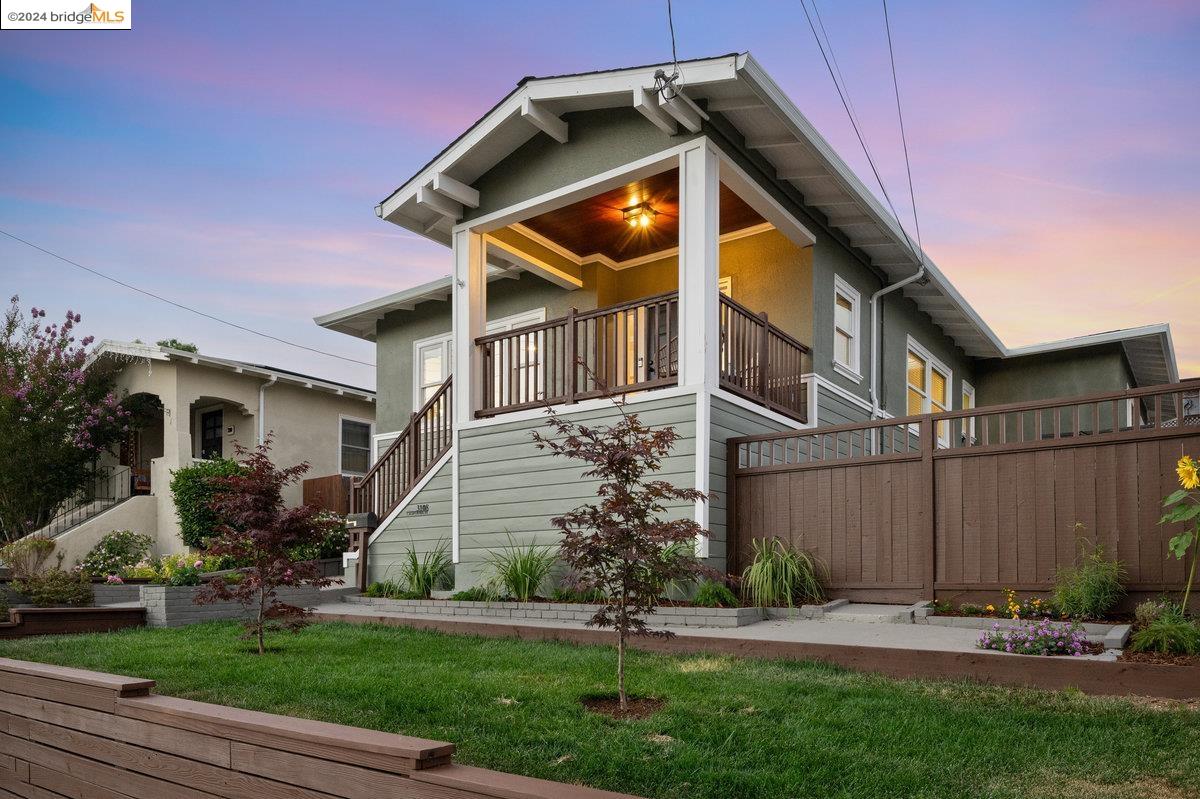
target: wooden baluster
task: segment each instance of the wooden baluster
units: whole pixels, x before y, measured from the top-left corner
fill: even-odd
[[[769,380],[769,332],[768,315],[763,311],[760,315],[762,325],[761,329],[759,347],[759,394],[765,402],[769,401],[767,388]]]

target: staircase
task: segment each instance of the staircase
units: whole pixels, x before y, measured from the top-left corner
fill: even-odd
[[[453,440],[452,415],[452,378],[448,378],[418,411],[413,413],[407,425],[366,475],[352,481],[350,493],[351,514],[372,514],[381,522],[395,509],[428,471],[451,447]]]
[[[129,466],[96,475],[93,484],[59,508],[58,512],[48,523],[32,534],[40,537],[54,538],[127,500],[131,494],[131,472]]]

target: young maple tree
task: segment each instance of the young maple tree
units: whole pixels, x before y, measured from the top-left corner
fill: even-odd
[[[26,318],[15,295],[4,317],[0,336],[0,541],[15,540],[46,525],[64,502],[92,488],[97,456],[112,447],[130,428],[130,412],[122,407],[112,389],[112,377],[100,370],[86,368],[92,336],[77,340],[77,328],[82,315],[68,310],[62,323],[46,322],[47,311],[33,307]]]
[[[651,428],[616,402],[622,418],[616,424],[594,426],[568,421],[549,409],[551,436],[533,432],[536,448],[590,465],[582,477],[601,479],[596,502],[583,505],[550,521],[562,534],[560,555],[588,590],[596,589],[608,599],[587,623],[591,626],[615,628],[617,636],[617,685],[621,711],[629,708],[625,682],[625,655],[627,639],[634,634],[668,638],[674,633],[650,629],[646,618],[655,612],[667,584],[714,573],[693,557],[693,545],[702,528],[692,519],[665,519],[667,504],[706,501],[703,491],[678,487],[666,481],[651,479],[680,436],[673,427]]]
[[[317,546],[340,522],[314,506],[284,507],[282,489],[299,479],[310,468],[306,462],[284,469],[277,469],[269,458],[270,436],[253,451],[237,444],[236,457],[245,467],[244,473],[211,478],[219,489],[209,504],[215,516],[223,520],[207,550],[209,554],[230,557],[243,566],[239,568],[240,579],[232,583],[216,576],[201,588],[194,600],[195,604],[208,604],[220,601],[236,601],[249,611],[245,638],[257,640],[258,653],[263,655],[265,633],[276,630],[297,631],[309,623],[310,611],[278,600],[278,588],[307,585],[321,588],[335,582],[321,575],[315,562],[294,560],[294,553],[301,549]]]

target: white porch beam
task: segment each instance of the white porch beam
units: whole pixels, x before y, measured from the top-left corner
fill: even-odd
[[[417,202],[419,206],[454,221],[462,218],[464,211],[462,204],[448,198],[437,192],[431,187],[419,187],[417,195]]]
[[[715,391],[718,379],[719,321],[719,251],[718,247],[720,166],[717,155],[706,142],[684,152],[680,161],[679,257],[678,261],[680,361],[679,368],[679,384],[686,386],[706,386]]]
[[[633,89],[633,106],[649,121],[668,135],[675,135],[677,131],[677,124],[674,119],[662,109],[658,102],[657,93],[654,89],[648,89],[640,86]]]
[[[566,122],[546,109],[545,107],[529,98],[525,98],[522,103],[521,116],[530,123],[559,142],[565,144],[568,140],[568,126]]]
[[[431,184],[434,191],[453,201],[457,202],[466,207],[477,208],[480,203],[480,196],[478,190],[443,173],[436,173],[433,178]]]
[[[478,350],[473,341],[485,333],[487,276],[486,249],[483,236],[468,229],[457,231],[453,236],[454,276],[451,292],[453,341],[455,355],[453,365],[453,386],[454,420],[456,429],[472,419],[475,409],[479,408],[482,394],[478,377],[480,373]]]
[[[764,102],[756,96],[751,97],[717,98],[708,100],[707,109],[710,112],[723,112],[761,108],[765,107]]]

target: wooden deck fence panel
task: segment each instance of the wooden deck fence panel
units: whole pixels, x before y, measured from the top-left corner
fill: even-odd
[[[777,537],[816,554],[827,567],[832,593],[860,599],[918,599],[939,591],[1049,590],[1058,571],[1076,561],[1082,541],[1099,545],[1122,562],[1130,591],[1139,593],[1179,589],[1184,579],[1184,564],[1168,556],[1166,544],[1180,527],[1159,525],[1162,498],[1177,487],[1174,465],[1182,453],[1200,453],[1200,417],[1182,415],[1183,398],[1198,393],[1194,382],[1094,396],[1007,406],[730,439],[737,510],[729,525],[741,565],[748,562],[753,539]],[[773,512],[782,504],[789,513]]]
[[[304,505],[313,505],[319,508],[344,516],[350,512],[350,493],[351,477],[338,474],[306,479],[302,483],[302,500]]]

